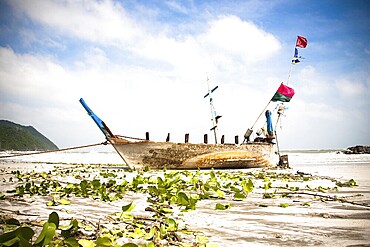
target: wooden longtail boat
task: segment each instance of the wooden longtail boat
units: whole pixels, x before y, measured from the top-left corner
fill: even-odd
[[[114,135],[103,121],[93,113],[81,97],[80,102],[97,125],[104,134],[108,142],[112,145],[128,167],[132,169],[142,169],[145,167],[152,169],[209,169],[213,168],[218,169],[255,168],[260,167],[273,166],[278,163],[278,156],[275,150],[275,144],[264,142],[249,142],[241,144],[205,144],[201,143],[197,144],[185,143],[161,142],[156,142],[144,139],[127,137]]]

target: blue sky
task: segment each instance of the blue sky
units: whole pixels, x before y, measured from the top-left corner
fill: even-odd
[[[214,93],[214,104],[218,113],[222,116],[219,126],[219,134],[225,134],[227,142],[232,142],[235,135],[242,136],[247,128],[251,126],[281,83],[287,81],[297,35],[308,38],[308,47],[299,50],[303,62],[292,67],[289,84],[296,92],[278,128],[279,142],[282,149],[336,149],[358,144],[370,145],[370,16],[370,3],[366,1],[225,1],[133,1],[53,1],[49,0],[26,1],[0,1],[0,119],[5,119],[25,125],[32,125],[61,147],[80,145],[102,141],[104,137],[85,113],[78,101],[82,96],[93,110],[118,134],[142,137],[148,130],[153,140],[163,141],[169,131],[173,141],[183,141],[185,133],[190,133],[190,141],[201,142],[205,133],[212,134],[209,130],[211,126],[209,104],[203,97],[207,89],[206,79],[208,75],[212,85],[220,88]],[[263,117],[256,125],[256,130],[264,125]],[[277,104],[270,104],[269,108],[273,111]]]

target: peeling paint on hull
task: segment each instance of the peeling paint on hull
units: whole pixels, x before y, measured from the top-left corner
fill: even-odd
[[[146,166],[152,169],[161,169],[165,168],[170,169],[208,169],[212,168],[221,169],[249,168],[273,166],[278,163],[278,157],[275,151],[275,145],[266,143],[249,143],[240,145],[226,144],[201,144],[179,143],[164,142],[142,141],[133,142],[120,138],[109,138],[110,142],[128,166],[131,168],[141,169]]]

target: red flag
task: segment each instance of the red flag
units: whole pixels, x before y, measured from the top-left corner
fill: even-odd
[[[307,39],[305,37],[301,36],[297,36],[296,47],[305,48],[307,45]]]

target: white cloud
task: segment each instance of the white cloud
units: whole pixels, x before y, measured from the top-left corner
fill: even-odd
[[[178,2],[174,1],[170,0],[172,1],[165,1],[165,4],[171,8],[172,9],[176,11],[181,13],[186,14],[188,13],[188,9],[183,5],[182,5]]]
[[[34,2],[15,1],[11,3],[24,12],[33,20],[76,38],[104,45],[113,45],[125,50],[130,50],[146,58],[167,62],[176,66],[193,65],[192,68],[196,68],[200,65],[210,66],[210,62],[215,63],[216,68],[237,66],[241,63],[255,63],[268,58],[278,51],[281,46],[277,39],[272,35],[260,29],[253,24],[242,20],[238,17],[230,15],[221,17],[210,21],[208,28],[205,32],[195,36],[187,36],[182,40],[177,40],[163,32],[155,33],[150,27],[157,25],[152,23],[140,23],[127,13],[119,4],[108,1],[95,2],[91,1],[83,2],[68,1],[62,2],[41,0]],[[165,32],[167,27],[162,28]]]
[[[47,26],[62,32],[67,35],[70,35],[88,41],[104,44],[108,44],[120,46],[125,46],[133,44],[141,38],[143,34],[140,27],[136,25],[135,21],[131,19],[122,7],[117,3],[108,0],[100,1],[51,1],[47,0],[31,1],[26,1],[17,0],[9,2],[13,5],[20,11],[22,11],[33,20]]]
[[[345,97],[348,98],[348,97],[351,98],[357,97],[363,95],[365,95],[369,93],[369,87],[360,82],[355,81],[355,80],[344,79],[340,79],[336,81],[336,86],[341,94]]]
[[[316,101],[320,100],[320,101],[324,100],[327,95],[334,91],[332,83],[332,78],[328,78],[324,75],[318,73],[315,67],[309,65],[302,68],[299,72],[295,80],[294,78],[291,82],[294,88],[297,88],[297,94],[302,95],[300,96],[305,97],[308,99],[314,97]],[[294,69],[297,66],[304,66],[303,64],[301,65],[293,65]]]
[[[215,54],[215,56],[222,54],[226,54],[242,61],[239,62],[247,63],[245,66],[267,59],[272,56],[281,48],[279,41],[271,34],[260,29],[252,23],[241,20],[239,17],[233,16],[223,16],[215,20],[214,20],[209,23],[209,29],[203,34],[199,36],[199,40],[203,48],[207,50],[211,54]]]
[[[2,90],[13,97],[19,97],[19,101],[28,102],[32,104],[39,102],[45,102],[51,100],[50,95],[57,92],[53,97],[54,100],[64,102],[64,98],[63,94],[69,93],[63,89],[65,89],[64,85],[68,84],[71,80],[70,76],[66,72],[59,64],[53,62],[51,58],[39,55],[31,54],[16,54],[11,48],[0,48],[0,64],[1,86]]]

